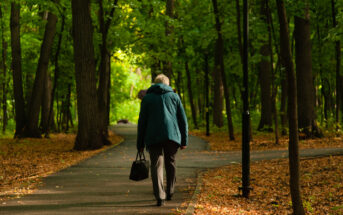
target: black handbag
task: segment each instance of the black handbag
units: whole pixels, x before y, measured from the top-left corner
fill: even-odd
[[[148,162],[145,158],[144,152],[137,152],[136,159],[132,164],[130,174],[129,179],[136,181],[144,180],[145,179],[149,177],[149,160]],[[138,158],[139,156],[139,160]]]

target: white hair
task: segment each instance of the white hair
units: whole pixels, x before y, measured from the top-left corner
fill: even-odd
[[[156,79],[155,77],[154,83],[162,83],[169,86],[169,79],[166,75],[162,74],[158,74],[160,75],[157,75]]]

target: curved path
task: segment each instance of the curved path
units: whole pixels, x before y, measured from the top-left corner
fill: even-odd
[[[125,215],[134,214],[172,214],[177,208],[186,207],[188,205],[182,206],[183,202],[190,200],[196,183],[197,172],[209,168],[217,167],[241,161],[240,152],[210,152],[206,151],[208,144],[199,138],[190,136],[189,147],[185,150],[179,151],[177,155],[177,180],[176,191],[172,201],[168,201],[164,207],[156,207],[152,191],[152,186],[150,178],[140,182],[129,181],[128,177],[132,161],[134,160],[136,153],[136,125],[118,125],[114,127],[115,132],[123,136],[126,140],[119,145],[99,154],[76,165],[63,170],[44,179],[44,186],[41,186],[35,193],[23,197],[23,198],[11,200],[4,202],[0,205],[0,215],[21,214],[29,215],[48,214],[59,214],[63,215],[92,214],[96,215],[109,214],[121,214]],[[251,155],[251,160],[257,160],[287,157],[287,151],[278,151],[253,152]],[[307,150],[301,152],[302,156],[323,156],[333,154],[343,154],[343,148],[329,149]]]

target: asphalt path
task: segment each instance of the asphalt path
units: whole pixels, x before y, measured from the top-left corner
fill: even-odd
[[[201,171],[208,169],[241,162],[241,152],[215,152],[207,150],[208,144],[200,138],[191,136],[189,139],[189,146],[187,149],[178,151],[176,159],[177,167],[177,177],[176,190],[172,201],[167,201],[165,207],[155,207],[156,202],[153,196],[151,178],[138,182],[129,180],[129,176],[130,168],[136,154],[136,137],[137,129],[135,125],[116,125],[113,128],[116,133],[124,137],[124,142],[117,146],[100,153],[78,164],[65,169],[49,176],[43,180],[43,185],[38,188],[33,194],[27,195],[19,199],[13,199],[0,203],[0,214],[49,215],[75,215],[82,214],[89,215],[116,214],[120,215],[141,214],[170,214],[179,209],[184,209],[189,205],[181,203],[189,202],[192,196],[192,192],[196,185],[197,174]],[[251,156],[251,160],[265,160],[288,157],[288,152],[285,150],[276,150],[274,151],[268,151],[252,152]],[[343,148],[337,148],[335,149],[313,149],[301,150],[301,156],[311,157],[324,156],[336,154],[343,154]]]

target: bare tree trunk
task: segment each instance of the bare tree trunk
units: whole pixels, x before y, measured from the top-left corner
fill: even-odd
[[[191,107],[192,115],[193,122],[196,129],[198,129],[197,119],[197,115],[195,106],[193,98],[193,95],[191,83],[191,77],[189,69],[187,59],[185,63],[185,68],[187,77],[187,81],[188,93]]]
[[[311,42],[311,38],[309,10],[308,5],[307,5],[305,9],[305,17],[294,16],[295,28],[295,39],[296,61],[296,67],[297,85],[298,89],[302,89],[297,92],[298,112],[298,116],[299,128],[305,133],[306,137],[313,137],[311,136],[321,137],[322,133],[318,127],[316,122],[315,109],[315,99],[314,94],[315,90],[313,82],[312,65]],[[307,1],[306,4],[309,4]]]
[[[46,76],[47,78],[48,72],[48,68],[51,51],[56,30],[57,16],[49,12],[48,19],[47,23],[45,27],[45,31],[43,41],[41,47],[40,58],[39,58],[37,70],[34,84],[30,101],[29,106],[29,112],[28,119],[26,127],[25,136],[28,137],[41,137],[41,132],[38,126],[39,115],[42,102],[43,91],[44,87],[44,80]]]
[[[103,146],[102,142],[101,133],[99,129],[98,112],[98,101],[96,88],[95,65],[92,22],[90,14],[90,0],[72,0],[72,21],[73,25],[74,47],[75,69],[77,96],[78,120],[78,131],[75,144],[74,149],[81,150],[101,148]]]
[[[25,105],[23,93],[22,73],[21,58],[20,32],[20,5],[16,3],[12,2],[11,5],[11,17],[10,21],[11,35],[12,62],[13,76],[13,85],[15,104],[15,110],[16,126],[15,137],[19,137],[23,136],[23,132],[26,122],[25,109]]]
[[[300,177],[299,168],[300,170],[298,139],[298,132],[297,109],[297,90],[296,81],[290,46],[288,24],[285,7],[283,0],[276,0],[277,7],[280,25],[280,46],[281,60],[282,64],[285,68],[287,74],[288,84],[288,95],[289,127],[289,159],[290,181],[290,188],[291,192],[293,213],[297,215],[303,215],[305,214],[302,202],[300,188]]]
[[[221,30],[221,25],[219,19],[219,13],[217,5],[217,0],[212,0],[212,4],[213,4],[216,23],[216,29],[218,37],[216,43],[215,66],[215,70],[218,70],[221,75],[222,83],[222,84],[224,88],[224,92],[226,108],[227,119],[228,125],[228,129],[230,140],[234,140],[234,132],[232,120],[232,116],[230,102],[229,90],[227,84],[225,71],[224,64],[224,45]]]

